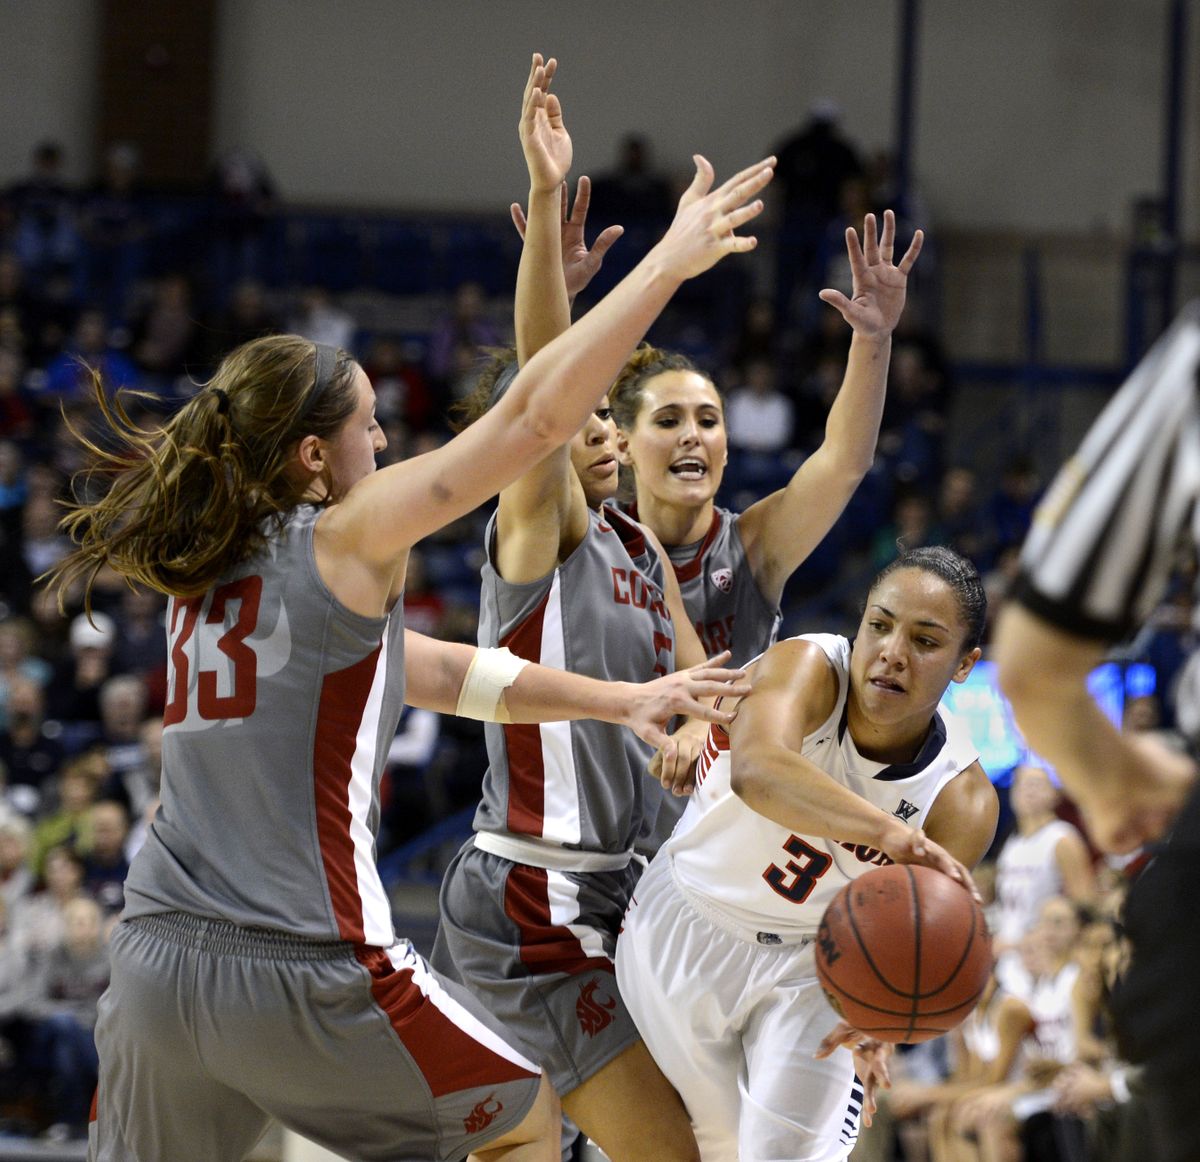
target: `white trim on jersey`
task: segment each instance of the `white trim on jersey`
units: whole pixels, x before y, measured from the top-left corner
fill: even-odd
[[[370,689],[356,735],[354,749],[350,762],[351,775],[347,789],[347,805],[350,817],[349,836],[352,844],[358,892],[361,901],[364,938],[365,944],[387,948],[395,939],[391,908],[377,868],[373,833],[368,821],[373,800],[374,772],[376,763],[384,688],[387,674],[388,635],[384,632]]]
[[[543,776],[543,838],[563,845],[577,845],[581,842],[582,825],[570,721],[541,723],[539,730],[542,752]],[[566,646],[562,620],[561,573],[556,569],[547,598],[542,619],[539,663],[545,666],[566,671]]]

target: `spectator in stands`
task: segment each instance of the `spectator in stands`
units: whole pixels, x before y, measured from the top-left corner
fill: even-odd
[[[933,543],[933,506],[927,495],[919,491],[904,488],[894,498],[891,521],[876,532],[872,549],[872,556],[875,570],[880,569],[905,551]]]
[[[87,293],[113,320],[125,318],[136,283],[142,272],[151,223],[145,209],[139,186],[139,154],[136,146],[128,142],[115,142],[105,150],[100,177],[82,196],[79,216],[85,247],[84,251]]]
[[[68,280],[74,289],[82,247],[76,215],[75,196],[63,177],[63,148],[57,141],[46,140],[34,147],[29,175],[10,187],[4,194],[4,202],[11,221],[13,247],[32,284],[40,290],[59,280]]]
[[[243,278],[234,286],[227,308],[208,321],[204,329],[206,336],[205,363],[211,368],[216,366],[224,355],[243,343],[252,339],[279,332],[283,322],[268,303],[263,283],[251,278]]]
[[[138,766],[123,772],[119,777],[114,774],[102,788],[101,797],[115,800],[125,806],[131,823],[125,846],[125,857],[131,861],[145,839],[147,830],[159,805],[162,774],[162,745],[163,727],[162,718],[156,715],[144,721],[141,728],[142,760]]]
[[[982,572],[991,562],[991,543],[980,509],[977,486],[977,475],[973,468],[956,464],[945,471],[938,487],[932,537],[936,543],[947,545],[971,559]]]
[[[90,806],[88,819],[89,841],[83,854],[84,888],[100,905],[106,915],[113,916],[119,913],[124,905],[124,882],[129,870],[129,864],[125,854],[125,845],[130,827],[130,820],[124,805],[114,800],[99,799]]]
[[[10,915],[12,938],[29,963],[37,963],[64,939],[65,931],[65,907],[70,901],[83,895],[84,868],[81,858],[70,845],[59,845],[49,849],[43,858],[40,889],[23,898],[13,909]]]
[[[11,681],[23,677],[31,680],[44,688],[52,676],[52,668],[48,662],[35,654],[36,634],[32,623],[27,618],[14,616],[0,620],[0,729],[7,727],[7,705]]]
[[[998,487],[990,501],[987,515],[995,535],[998,550],[1022,545],[1032,523],[1033,513],[1041,496],[1042,491],[1039,477],[1032,459],[1027,455],[1015,454],[1005,464]]]
[[[80,312],[69,343],[64,351],[51,360],[46,369],[45,381],[39,396],[40,405],[56,408],[62,403],[82,402],[90,397],[91,377],[88,368],[96,369],[110,392],[125,387],[138,387],[140,382],[137,368],[127,355],[110,342],[107,318],[101,309],[89,308]]]
[[[70,549],[69,540],[59,531],[58,524],[61,513],[51,498],[35,495],[28,498],[22,510],[21,558],[31,580],[35,579],[61,559]]]
[[[113,619],[106,614],[97,612],[78,614],[71,623],[69,636],[70,656],[55,676],[48,705],[48,716],[75,727],[79,738],[89,742],[99,738],[101,715],[99,697],[101,687],[114,672],[113,655],[116,643],[116,627]]]
[[[1013,771],[1009,800],[1016,826],[1000,848],[997,862],[994,935],[1001,979],[1010,992],[1026,997],[1032,987],[1014,952],[1023,934],[1033,926],[1047,901],[1061,896],[1076,904],[1090,904],[1095,898],[1095,881],[1090,853],[1084,839],[1076,827],[1057,816],[1061,795],[1047,770],[1027,761]]]
[[[754,358],[744,366],[741,384],[729,392],[726,404],[726,420],[730,449],[755,453],[779,453],[792,446],[795,416],[792,401],[777,388],[774,363],[766,359]],[[783,469],[784,484],[791,474],[785,465]]]
[[[4,770],[7,783],[5,797],[9,806],[33,819],[48,803],[50,791],[65,759],[65,752],[56,729],[49,728],[45,720],[45,693],[42,685],[27,676],[13,678],[9,685],[6,727],[0,731],[0,766]]]
[[[13,908],[18,902],[32,893],[35,883],[30,864],[32,841],[32,830],[30,824],[22,815],[6,809],[0,812],[0,899],[5,905],[10,916]]]
[[[179,272],[171,272],[156,280],[150,299],[132,317],[130,352],[149,387],[178,397],[189,393],[175,381],[191,372],[199,374],[204,365],[205,342],[197,320],[193,288],[188,276]]]
[[[31,395],[22,382],[24,363],[20,352],[4,345],[3,330],[0,326],[0,437],[6,441],[16,441],[18,446],[26,446],[31,443],[36,431],[37,414]]]
[[[142,725],[146,717],[147,700],[146,685],[140,677],[128,674],[118,674],[107,679],[100,688],[99,701],[101,716],[99,743],[105,748],[106,760],[112,777],[121,781],[125,772],[135,769],[144,761],[142,746]]]
[[[166,665],[165,598],[144,586],[131,585],[122,587],[120,605],[111,613],[115,626],[115,640],[113,667],[116,672],[147,678]]]
[[[651,146],[647,137],[639,133],[628,133],[621,138],[614,167],[596,175],[591,184],[591,211],[596,220],[627,225],[643,223],[652,224],[669,221],[675,210],[675,199],[670,182],[665,175],[655,169],[651,159]]]
[[[407,345],[397,336],[384,334],[375,336],[369,345],[362,365],[376,390],[377,416],[387,431],[389,424],[399,420],[411,431],[423,431],[433,422],[430,388],[422,368],[419,345]],[[398,441],[399,452],[393,448],[392,432],[388,431],[389,447],[384,454],[404,458],[404,441]]]
[[[316,342],[350,350],[355,350],[354,340],[357,329],[356,321],[350,313],[336,305],[327,289],[314,285],[306,288],[296,306],[296,310],[288,320],[288,330]]]
[[[918,344],[897,340],[889,373],[887,401],[882,422],[879,446],[897,482],[933,492],[943,467],[943,446],[949,397],[948,380],[928,360],[924,349]]]
[[[86,1138],[88,1114],[98,1075],[98,1058],[93,1037],[99,999],[109,982],[109,961],[101,910],[94,900],[80,896],[64,906],[64,937],[40,963],[26,1012],[32,1021],[32,1056],[48,1077],[49,1115],[53,1123],[46,1134],[59,1140]]]
[[[798,130],[776,144],[778,195],[782,208],[778,245],[776,286],[778,314],[786,322],[791,319],[797,288],[809,289],[814,281],[814,265],[824,228],[839,212],[841,191],[845,180],[862,176],[863,168],[858,149],[842,133],[839,125],[841,110],[835,101],[822,99],[810,107],[808,119]]]
[[[427,357],[427,367],[433,387],[441,396],[443,402],[463,396],[473,387],[480,357],[486,349],[504,345],[504,335],[500,327],[489,314],[484,288],[476,282],[465,282],[456,289],[450,310],[437,320],[431,332]]]
[[[90,847],[90,808],[96,799],[98,788],[106,782],[109,774],[102,750],[96,749],[67,761],[57,781],[57,805],[44,811],[35,825],[32,860],[35,875],[43,875],[45,854],[54,846],[68,845],[81,852]]]
[[[209,176],[210,236],[214,287],[218,299],[223,299],[227,288],[240,280],[263,278],[263,244],[271,221],[279,207],[276,185],[263,160],[257,153],[247,147],[233,147],[219,156]],[[238,345],[243,339],[229,344],[226,350]]]

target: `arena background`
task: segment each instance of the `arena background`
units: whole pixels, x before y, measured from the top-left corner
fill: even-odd
[[[625,133],[645,134],[657,169],[684,181],[694,151],[706,153],[721,176],[761,156],[802,125],[815,102],[835,102],[844,134],[866,153],[894,153],[913,222],[929,232],[918,306],[944,346],[956,382],[948,417],[946,462],[966,462],[992,482],[1015,449],[1032,457],[1044,481],[1177,306],[1200,291],[1200,6],[1185,0],[1017,0],[997,6],[941,0],[696,0],[686,5],[627,0],[559,4],[340,0],[0,0],[0,189],[21,179],[37,142],[53,138],[64,146],[66,178],[82,187],[93,178],[108,145],[135,141],[149,185],[184,196],[200,189],[213,159],[234,147],[255,150],[273,177],[287,213],[301,223],[316,215],[404,215],[439,228],[450,222],[503,222],[527,186],[515,132],[521,86],[532,50],[560,58],[557,83],[575,145],[575,174],[610,169]],[[774,284],[774,215],[759,230],[765,245],[745,264],[754,287],[769,295]],[[0,1157],[24,1157],[19,1146],[0,1141]]]

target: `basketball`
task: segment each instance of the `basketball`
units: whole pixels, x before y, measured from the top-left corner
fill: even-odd
[[[819,980],[836,1012],[855,1029],[880,1041],[914,1043],[938,1036],[957,1026],[973,1010],[988,980],[994,959],[983,910],[969,891],[945,874],[924,866],[895,864],[871,870],[844,887],[827,906],[818,931],[816,957]]]

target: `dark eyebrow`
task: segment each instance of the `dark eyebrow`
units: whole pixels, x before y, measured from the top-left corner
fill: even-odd
[[[917,626],[925,626],[935,628],[946,633],[951,632],[947,627],[931,619],[923,619],[916,622]],[[873,608],[877,608],[886,616],[896,621],[896,616],[892,611],[877,603],[873,603]]]

